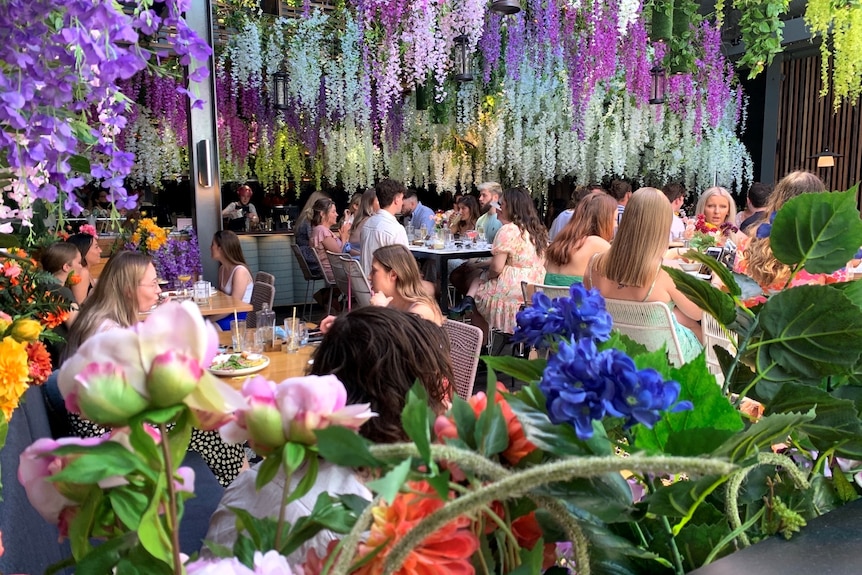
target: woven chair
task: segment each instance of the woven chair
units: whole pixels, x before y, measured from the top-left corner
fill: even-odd
[[[647,347],[651,351],[658,350],[664,346],[667,351],[670,362],[676,366],[681,366],[684,362],[681,346],[675,330],[670,308],[664,302],[636,302],[606,298],[605,302],[607,310],[613,318],[613,328],[637,342]]]
[[[303,301],[302,317],[308,317],[308,311],[310,304],[310,299],[309,294],[313,292],[316,282],[324,279],[323,274],[316,274],[311,271],[298,245],[293,244],[291,247],[298,264],[306,281],[306,290],[305,297]]]
[[[483,338],[482,330],[475,326],[452,320],[446,320],[443,325],[450,343],[450,353],[453,369],[455,392],[462,398],[466,400],[472,395]]]
[[[351,291],[350,280],[344,267],[341,257],[342,254],[327,250],[326,252],[335,283],[338,288],[347,300],[347,310],[351,311]]]
[[[317,249],[313,249],[311,250],[318,262],[319,267],[322,271],[324,281],[329,286],[329,294],[326,311],[324,315],[326,316],[330,314],[332,309],[332,296],[337,286],[335,279],[331,272],[327,275],[326,268],[323,263],[322,259]]]
[[[350,279],[351,297],[355,300],[357,307],[363,307],[369,305],[372,295],[368,277],[364,274],[358,261],[346,255],[341,255],[341,261]]]
[[[737,346],[737,339],[735,334],[727,330],[710,314],[704,313],[701,323],[703,331],[704,346],[706,351],[706,358],[708,369],[716,378],[717,382],[722,386],[724,382],[724,376],[715,351],[715,346],[719,346],[725,349],[731,354],[735,353]]]
[[[269,284],[275,286],[275,276],[267,272],[262,271],[258,271],[255,275],[254,280],[256,282],[261,282]]]
[[[275,287],[269,284],[261,282],[254,282],[251,298],[252,311],[247,314],[246,321],[247,328],[256,328],[257,312],[262,310],[264,303],[268,304],[271,310],[275,295]]]
[[[537,292],[544,292],[549,298],[566,297],[570,296],[570,288],[563,286],[555,286],[543,284],[539,284],[522,281],[521,283],[525,304],[530,306],[533,296]]]

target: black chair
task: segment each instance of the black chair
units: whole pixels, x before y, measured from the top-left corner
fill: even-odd
[[[314,289],[317,281],[325,280],[322,272],[318,273],[312,272],[300,249],[297,245],[293,244],[291,247],[298,264],[307,283],[305,296],[303,303],[302,317],[307,318],[309,317],[307,310],[310,306],[309,295]]]

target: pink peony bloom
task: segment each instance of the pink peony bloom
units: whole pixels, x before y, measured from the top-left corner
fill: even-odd
[[[188,575],[255,575],[255,572],[245,566],[237,558],[225,558],[212,560],[200,559],[188,564],[186,567]]]
[[[346,391],[342,383],[333,375],[290,378],[276,385],[260,377],[249,380],[244,384],[242,392],[247,404],[236,412],[236,420],[222,428],[222,436],[226,441],[237,443],[249,440],[264,454],[279,448],[288,441],[313,445],[317,441],[312,431],[336,425],[357,429],[368,419],[377,415],[369,409],[369,404],[346,405]]]
[[[92,405],[104,407],[105,400],[88,397],[95,394],[88,386],[88,376],[97,372],[103,375],[109,365],[116,376],[109,381],[101,381],[100,389],[111,393],[117,403],[125,403],[124,397],[134,397],[128,390],[134,390],[145,402],[144,409],[184,403],[198,412],[200,420],[223,422],[226,414],[243,405],[242,396],[227,384],[206,371],[217,351],[218,341],[215,329],[203,319],[197,306],[192,302],[170,302],[159,307],[143,322],[129,329],[117,329],[97,334],[88,339],[60,370],[58,384],[72,412],[80,408],[83,415],[99,423],[116,424],[123,422],[102,419],[113,415],[97,408],[93,414],[87,408]],[[115,407],[121,414],[141,411],[137,405]]]
[[[19,459],[18,478],[24,489],[31,504],[46,521],[53,524],[59,524],[63,510],[78,506],[77,496],[84,497],[87,486],[81,494],[76,486],[67,484],[51,482],[47,479],[63,470],[75,456],[52,456],[51,452],[60,447],[69,445],[94,446],[109,440],[108,436],[91,438],[64,437],[57,440],[46,438],[39,439],[23,451]]]

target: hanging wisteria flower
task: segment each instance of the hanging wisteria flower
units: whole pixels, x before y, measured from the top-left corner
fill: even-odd
[[[585,288],[582,283],[574,283],[570,289],[570,296],[550,299],[543,291],[534,294],[532,304],[519,313],[516,320],[517,326],[514,335],[514,341],[527,343],[532,346],[540,348],[548,348],[554,340],[574,338],[588,338],[598,342],[606,341],[610,336],[612,325],[612,316],[606,311],[604,299],[597,290]]]
[[[593,435],[593,421],[598,421],[608,415],[625,418],[627,427],[640,423],[650,428],[661,418],[661,412],[692,409],[692,404],[687,401],[677,402],[680,390],[679,383],[672,381],[664,381],[659,373],[652,369],[638,370],[630,357],[620,350],[612,348],[598,352],[593,340],[573,338],[569,341],[561,341],[557,352],[550,357],[539,386],[545,395],[548,412],[552,422],[560,424],[565,423],[573,426],[579,438],[588,439]]]

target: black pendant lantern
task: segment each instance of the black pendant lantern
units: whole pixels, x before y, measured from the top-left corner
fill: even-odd
[[[816,159],[816,164],[817,168],[830,168],[835,166],[835,158],[841,157],[841,155],[830,151],[828,147],[824,147],[823,151],[813,156],[810,156],[811,159]]]
[[[517,14],[521,9],[520,0],[494,0],[491,5],[490,10],[493,12],[505,15]]]
[[[455,49],[454,54],[454,79],[459,82],[468,82],[473,80],[473,77],[470,65],[470,59],[467,50],[469,40],[466,35],[462,34],[454,38]]]
[[[288,80],[288,75],[284,72],[277,72],[273,74],[273,105],[276,110],[285,110],[289,109],[287,92]]]
[[[665,100],[665,89],[666,77],[664,69],[660,66],[657,65],[650,69],[650,74],[652,82],[651,89],[651,96],[648,103],[654,105],[663,104]]]

